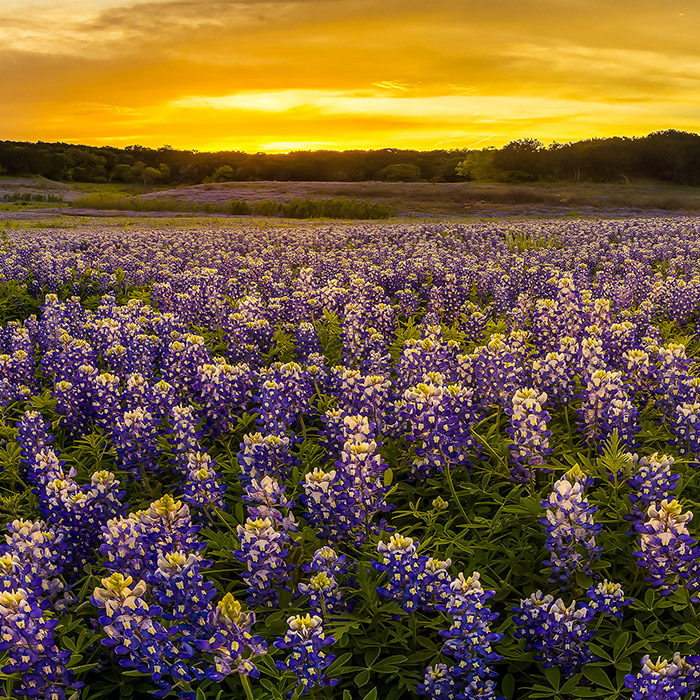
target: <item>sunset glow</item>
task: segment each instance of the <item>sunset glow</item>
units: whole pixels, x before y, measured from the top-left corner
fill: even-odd
[[[0,7],[1,138],[122,146],[136,144],[205,150],[286,151],[298,149],[401,148],[462,148],[504,144],[517,137],[536,137],[547,143],[608,135],[639,135],[670,128],[700,132],[700,48],[697,43],[700,6],[688,0],[649,1],[506,0],[484,3],[460,0],[427,3],[410,0],[309,0],[294,2],[187,0],[4,0]]]

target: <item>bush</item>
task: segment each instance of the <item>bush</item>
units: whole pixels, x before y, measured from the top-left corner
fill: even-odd
[[[226,203],[207,202],[203,204],[171,197],[127,197],[110,194],[90,194],[73,200],[71,205],[78,208],[107,209],[130,211],[173,211],[236,214],[241,215],[250,214],[262,216],[280,216],[299,219],[320,218],[351,219],[381,219],[396,215],[396,208],[391,205],[348,199],[329,199],[321,200],[299,199],[286,203],[264,200],[251,205],[242,200],[232,200]]]

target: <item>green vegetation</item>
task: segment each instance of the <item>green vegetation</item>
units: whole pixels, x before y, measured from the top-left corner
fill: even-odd
[[[70,204],[76,208],[152,212],[159,211],[236,214],[242,215],[277,216],[297,219],[320,218],[345,219],[383,219],[396,215],[396,208],[391,205],[374,203],[352,199],[296,199],[286,203],[267,200],[251,203],[240,200],[231,200],[221,203],[206,202],[202,203],[165,196],[159,197],[126,197],[103,193],[80,196]]]
[[[321,181],[325,182],[398,181],[460,182],[485,180],[512,183],[554,181],[623,183],[642,179],[696,186],[700,184],[700,134],[667,129],[641,137],[600,138],[546,146],[534,139],[519,139],[499,148],[419,151],[390,148],[367,151],[300,151],[284,154],[251,154],[233,151],[211,153],[177,150],[168,146],[152,149],[137,145],[124,148],[79,146],[61,143],[36,143],[0,141],[0,171],[12,176],[40,175],[53,180],[154,187],[167,185],[257,181]]]

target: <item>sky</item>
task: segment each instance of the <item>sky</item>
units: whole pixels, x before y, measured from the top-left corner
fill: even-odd
[[[270,0],[1,0],[0,11],[0,139],[113,145],[277,152],[312,149],[393,148],[439,149],[497,147],[518,138],[535,137],[547,143],[617,135],[638,135],[669,128],[700,132],[700,4],[695,0],[306,0],[291,2]]]

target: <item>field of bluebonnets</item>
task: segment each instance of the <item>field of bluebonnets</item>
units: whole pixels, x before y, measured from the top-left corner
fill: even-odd
[[[83,698],[177,697],[188,698],[395,700],[402,698],[686,698],[700,688],[700,555],[693,512],[700,508],[700,377],[696,377],[700,302],[700,219],[674,219],[452,224],[383,224],[174,230],[111,226],[8,231],[0,242],[0,514],[7,530],[0,551],[0,644],[3,697]]]

